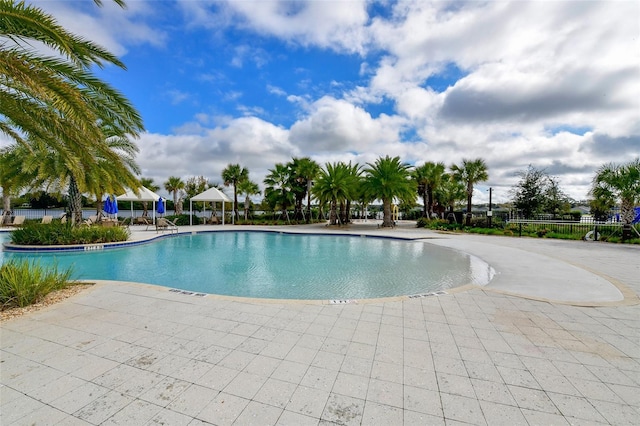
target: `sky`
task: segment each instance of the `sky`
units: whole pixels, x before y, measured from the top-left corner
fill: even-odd
[[[100,8],[89,0],[67,1],[46,0],[30,2],[53,14],[64,27],[107,48],[126,64],[127,71],[112,66],[95,72],[131,100],[143,117],[146,130],[137,141],[142,174],[162,186],[169,176],[205,176],[212,184],[222,183],[221,172],[229,163],[239,163],[259,185],[276,163],[286,163],[294,157],[309,156],[320,164],[339,161],[367,164],[386,154],[417,166],[429,161],[460,164],[463,159],[483,158],[488,166],[489,180],[476,186],[473,203],[488,202],[488,187],[493,188],[493,202],[506,202],[519,174],[531,165],[557,178],[562,190],[576,200],[586,199],[595,171],[606,162],[624,163],[640,156],[640,2],[636,1],[342,1],[158,0],[144,1],[128,0],[125,11],[108,0]]]

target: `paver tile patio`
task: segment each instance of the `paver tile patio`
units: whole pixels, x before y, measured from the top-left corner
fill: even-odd
[[[640,259],[640,247],[581,242],[434,234],[427,231],[399,227],[390,231],[358,230],[354,231],[411,237],[464,250],[489,262],[498,273],[490,285],[451,290],[439,296],[386,299],[339,305],[313,302],[267,301],[210,296],[199,298],[169,292],[166,288],[132,283],[100,282],[92,288],[49,308],[1,323],[0,333],[0,423],[4,425],[40,424],[89,425],[103,424],[240,425],[300,425],[457,424],[491,425],[588,424],[636,425],[640,414]],[[580,283],[565,273],[572,269],[581,280],[594,276],[593,285],[609,285],[623,290],[625,300],[566,303],[580,292]],[[301,228],[304,232],[319,232],[319,227]],[[536,300],[543,291],[549,300]]]

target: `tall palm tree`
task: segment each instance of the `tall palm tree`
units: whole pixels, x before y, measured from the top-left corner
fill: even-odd
[[[362,168],[358,163],[352,164],[351,162],[345,166],[349,176],[349,196],[347,199],[340,202],[340,218],[341,222],[347,224],[351,222],[351,217],[350,213],[351,209],[351,202],[358,199],[362,191],[363,193],[361,174],[362,176]]]
[[[371,195],[383,201],[383,220],[382,227],[392,227],[394,224],[392,218],[391,205],[394,198],[405,199],[415,198],[415,182],[411,178],[411,166],[405,163],[401,162],[400,157],[392,158],[388,156],[382,158],[378,158],[374,164],[368,163],[368,168],[364,169],[365,177],[364,184],[367,192]]]
[[[287,210],[289,206],[293,204],[294,200],[294,196],[291,190],[291,169],[286,165],[278,162],[273,169],[269,169],[269,174],[265,177],[264,182],[266,186],[264,193],[265,197],[269,200],[271,204],[279,205],[281,209],[283,219],[288,217]]]
[[[45,185],[49,191],[62,192],[67,188],[69,197],[69,209],[74,223],[80,223],[82,219],[82,193],[92,193],[98,201],[98,210],[104,193],[119,193],[126,187],[136,188],[139,184],[136,174],[140,171],[133,157],[139,151],[136,145],[124,136],[112,133],[113,129],[103,127],[103,133],[106,137],[103,148],[91,153],[95,163],[89,167],[83,164],[84,170],[80,173],[76,173],[74,168],[70,167],[68,157],[60,153],[41,140],[33,139],[26,140],[24,144],[15,144],[10,147],[13,156],[21,162],[21,169],[13,169],[16,176],[26,176],[30,178],[30,184],[36,187]],[[112,154],[105,158],[102,154],[106,149]]]
[[[622,164],[615,164],[613,163],[605,164],[598,169],[592,183],[591,194],[597,199],[613,199],[620,202],[621,217],[625,225],[630,225],[634,219],[634,206],[640,202],[640,158],[637,158],[628,163]]]
[[[472,200],[474,185],[477,183],[485,181],[489,179],[487,165],[483,159],[479,158],[473,160],[463,159],[462,164],[458,165],[455,164],[450,167],[454,178],[466,185],[467,205],[467,213],[465,223],[469,227],[471,223]]]
[[[356,198],[356,183],[352,172],[353,166],[341,162],[336,163],[326,163],[324,169],[321,169],[316,182],[312,189],[313,194],[320,204],[330,202],[330,212],[329,221],[330,225],[334,225],[338,224],[338,203],[344,203],[348,200]]]
[[[101,155],[108,158],[111,154],[103,143],[104,137],[101,126],[107,124],[119,129],[119,133],[137,137],[143,127],[140,115],[124,96],[92,74],[91,67],[112,64],[124,69],[124,64],[108,51],[93,43],[70,33],[56,23],[55,19],[38,8],[21,2],[1,1],[0,6],[0,37],[11,40],[0,45],[0,131],[18,143],[27,143],[28,139],[41,141],[65,157],[65,161],[79,177],[94,160],[92,154],[102,149]],[[34,43],[41,43],[52,49],[57,55],[48,56],[31,48]]]
[[[251,195],[259,195],[261,192],[259,188],[258,184],[248,179],[246,179],[238,183],[238,192],[241,194],[245,194],[244,211],[244,219],[248,220],[250,206],[251,204]]]
[[[301,192],[300,205],[302,204],[302,198],[307,197],[306,208],[306,223],[309,223],[311,218],[311,187],[318,174],[320,171],[320,167],[318,163],[308,157],[301,158],[293,158],[291,165],[293,169],[293,176],[299,187],[305,192]]]
[[[223,183],[226,186],[233,185],[234,201],[234,217],[236,220],[239,216],[238,211],[237,186],[239,182],[248,178],[248,170],[240,166],[240,164],[228,164],[226,168],[222,171],[222,175]]]
[[[150,190],[154,192],[158,191],[160,188],[160,186],[156,185],[153,179],[154,178],[150,178],[142,177],[139,182],[139,185],[145,187]],[[142,201],[143,209],[143,217],[147,217],[148,215],[148,201]]]
[[[431,218],[433,214],[434,197],[434,193],[444,180],[446,165],[441,162],[436,163],[432,162],[427,162],[420,167],[414,168],[413,177],[417,184],[418,195],[422,196],[423,200],[423,217]]]
[[[185,184],[180,177],[170,176],[166,182],[164,183],[164,187],[168,192],[173,194],[174,210],[176,215],[182,214],[182,205],[178,203],[178,195],[179,191],[185,189]]]
[[[435,197],[439,200],[441,204],[448,207],[450,212],[454,211],[456,202],[466,199],[466,189],[463,183],[456,180],[449,174],[445,174],[442,182],[435,192]]]

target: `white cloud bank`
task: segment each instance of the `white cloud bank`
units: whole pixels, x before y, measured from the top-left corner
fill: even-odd
[[[365,163],[384,155],[398,155],[409,162],[443,161],[448,165],[479,156],[488,162],[490,179],[485,186],[494,186],[496,200],[505,201],[516,172],[532,164],[558,177],[562,188],[576,199],[585,198],[595,169],[605,162],[624,162],[640,155],[640,3],[636,1],[477,2],[405,1],[390,4],[390,16],[368,16],[372,4],[362,1],[332,2],[316,1],[211,1],[179,2],[187,26],[211,29],[214,34],[229,28],[262,37],[274,37],[292,46],[315,47],[342,54],[360,54],[362,75],[370,76],[367,83],[336,96],[289,95],[289,99],[299,101],[299,119],[287,128],[253,117],[224,118],[222,124],[203,112],[170,135],[144,134],[140,140],[142,173],[163,183],[169,175],[189,176],[202,174],[219,183],[221,170],[229,163],[242,163],[259,183],[274,163],[290,161],[291,157],[308,155],[320,162],[341,160]],[[145,25],[139,18],[151,12],[153,3],[129,2],[130,11],[122,16],[106,8],[94,19],[75,11],[69,27],[92,27],[92,37],[118,53],[135,43],[162,44],[163,32]],[[427,82],[445,72],[453,65],[463,76],[449,87],[434,91]],[[263,62],[269,52],[253,51],[245,45],[238,47],[236,61]],[[394,111],[374,116],[367,108],[381,101],[392,103]],[[288,94],[280,86],[266,82],[269,91],[280,98]],[[56,3],[62,14],[69,12],[65,2]],[[110,26],[101,26],[102,19],[109,20]],[[477,202],[487,193],[479,190]]]

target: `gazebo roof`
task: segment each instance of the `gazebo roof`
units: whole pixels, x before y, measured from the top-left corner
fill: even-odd
[[[216,187],[211,187],[205,191],[191,198],[191,201],[220,201],[231,202],[230,198]]]

